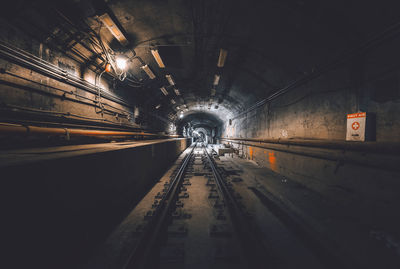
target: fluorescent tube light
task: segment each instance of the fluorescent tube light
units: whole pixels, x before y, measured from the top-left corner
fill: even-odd
[[[180,95],[180,91],[179,90],[175,88],[174,90],[176,95],[179,96]]]
[[[171,103],[173,104],[177,104],[176,103],[174,99],[171,99]]]
[[[171,75],[167,75],[165,76],[171,86],[175,85],[175,84],[174,80],[173,80]]]
[[[165,66],[159,54],[158,50],[151,50],[151,52],[155,60],[159,66],[161,68],[165,68]]]
[[[216,75],[215,74],[214,79],[213,85],[216,86],[219,84],[220,76],[221,75]]]
[[[109,15],[110,14],[105,13],[99,17],[102,21],[104,24],[116,39],[123,45],[127,45],[128,43],[128,41],[121,31],[114,22]]]
[[[161,106],[161,104],[159,104],[154,108],[159,109]]]
[[[161,87],[160,89],[165,96],[169,95],[168,94],[168,92],[165,87]]]
[[[216,91],[213,87],[211,90],[211,96],[215,96],[216,92]]]
[[[147,64],[143,66],[141,66],[142,71],[143,69],[149,77],[150,79],[154,79],[156,77],[155,75]]]
[[[224,49],[220,49],[220,52],[217,64],[218,67],[223,67],[225,63],[228,51]]]

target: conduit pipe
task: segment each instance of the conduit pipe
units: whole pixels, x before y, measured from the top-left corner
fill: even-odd
[[[4,41],[0,41],[0,55],[20,64],[30,69],[43,74],[51,78],[61,81],[70,85],[84,90],[97,95],[97,90],[96,86],[86,81],[85,81],[74,75],[69,74],[64,70],[61,69],[57,66],[47,62],[43,61],[42,59],[35,56],[17,48],[5,43]],[[102,97],[127,107],[132,107],[122,99],[116,96],[106,92],[102,92]]]
[[[400,152],[400,143],[396,142],[376,142],[372,141],[366,142],[360,142],[348,141],[334,140],[312,139],[303,139],[299,138],[287,139],[276,139],[246,138],[220,138],[220,140],[225,141],[231,142],[236,141],[243,142],[247,142],[254,143],[250,146],[253,146],[269,144],[273,145],[274,144],[287,146],[288,148],[291,146],[299,146],[330,149],[348,151],[356,151],[372,153],[399,154]]]
[[[74,75],[69,74],[64,70],[32,54],[26,52],[5,42],[0,39],[0,57],[8,59],[32,70],[54,79],[65,83],[96,95],[98,94],[98,90],[96,86]],[[129,104],[119,97],[107,92],[102,92],[101,96],[106,99],[132,109],[134,107]]]
[[[221,140],[236,144],[257,148],[264,149],[310,157],[328,160],[336,162],[338,167],[346,163],[350,163],[387,170],[400,171],[400,168],[398,164],[400,160],[397,153],[399,152],[399,144],[395,143],[385,144],[381,145],[377,143],[365,144],[360,144],[356,142],[344,143],[337,142],[337,143],[318,142],[314,143],[310,141],[304,142],[291,143],[288,141],[283,141],[275,140],[275,142],[269,141],[270,142],[261,141],[257,142],[250,139],[241,139],[221,138]],[[389,146],[393,147],[391,151],[389,151]],[[390,152],[391,154],[386,154]]]
[[[252,111],[260,107],[282,95],[298,87],[307,83],[312,80],[317,78],[336,67],[355,57],[357,55],[361,55],[365,53],[370,49],[378,46],[388,39],[393,38],[399,35],[400,31],[400,23],[397,22],[388,28],[359,46],[343,52],[336,58],[332,61],[326,64],[319,67],[315,70],[296,80],[290,83],[286,86],[278,90],[266,98],[259,101],[233,117],[232,120],[239,118]]]
[[[160,135],[151,133],[141,132],[112,131],[98,130],[73,129],[65,128],[56,128],[42,127],[26,125],[13,124],[5,123],[0,123],[0,134],[15,134],[38,135],[59,135],[66,136],[67,139],[71,136],[101,137],[130,137],[134,136],[157,137],[167,137],[164,135]],[[170,137],[177,137],[175,136],[167,136]]]

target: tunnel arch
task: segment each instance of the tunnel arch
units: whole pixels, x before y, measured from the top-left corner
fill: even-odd
[[[224,122],[217,113],[213,112],[199,111],[188,111],[184,116],[177,121],[177,128],[178,134],[187,136],[192,138],[192,132],[197,129],[198,130],[202,130],[202,132],[206,134],[209,142],[216,142],[216,138],[221,134],[223,130]],[[183,132],[186,131],[186,133]]]
[[[212,140],[211,134],[211,130],[207,127],[195,127],[193,131],[193,138],[196,139],[196,135],[201,137],[203,142],[205,142],[207,145],[210,141],[211,138]],[[194,141],[195,143],[195,140]]]

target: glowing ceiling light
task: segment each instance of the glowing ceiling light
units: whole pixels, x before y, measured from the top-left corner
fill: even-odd
[[[154,108],[159,109],[161,106],[161,104],[159,104]]]
[[[128,43],[128,41],[121,31],[117,26],[109,15],[108,13],[102,14],[104,15],[99,16],[100,19],[103,23],[117,40],[123,45],[127,45]]]
[[[176,95],[179,96],[180,95],[180,91],[179,90],[175,88],[174,90]]]
[[[165,66],[159,54],[158,50],[151,50],[151,52],[155,60],[159,66],[161,68],[165,68]]]
[[[176,103],[174,99],[171,99],[171,103],[173,104],[177,104]]]
[[[217,64],[218,67],[223,67],[225,63],[228,51],[224,49],[220,49],[220,52]]]
[[[215,75],[213,85],[216,86],[219,84],[220,76],[221,75]]]
[[[117,68],[121,70],[125,70],[127,66],[127,58],[123,56],[119,55],[121,56],[117,56],[115,60],[116,62]]]
[[[175,108],[178,110],[181,108],[178,106]]]
[[[168,94],[168,92],[165,87],[161,87],[160,89],[165,96],[169,95]]]
[[[165,75],[166,78],[171,86],[175,85],[175,84],[174,80],[173,80],[171,75],[167,74],[169,75]]]
[[[142,71],[143,69],[149,77],[150,79],[154,79],[156,77],[155,75],[147,64],[143,66],[141,66]]]
[[[182,112],[181,112],[179,116],[180,118],[184,118],[182,117],[184,116]]]

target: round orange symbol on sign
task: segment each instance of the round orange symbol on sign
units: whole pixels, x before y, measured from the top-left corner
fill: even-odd
[[[352,125],[352,129],[354,130],[358,130],[360,126],[361,125],[357,122],[354,122]]]

